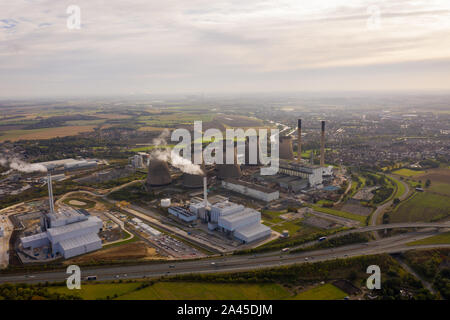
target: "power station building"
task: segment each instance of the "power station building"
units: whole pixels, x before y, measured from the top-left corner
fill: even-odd
[[[262,201],[269,202],[275,200],[279,198],[279,191],[267,188],[253,184],[247,182],[234,179],[227,179],[222,181],[222,186],[227,189]]]
[[[189,210],[182,207],[176,206],[172,206],[174,207],[169,207],[168,211],[169,213],[186,222],[192,222],[196,220],[197,218],[197,214]]]
[[[294,162],[284,161],[286,160],[280,160],[279,165],[279,172],[286,175],[291,176],[300,177],[306,179],[311,187],[318,186],[322,184],[323,180],[323,169],[319,166],[307,164],[302,164]]]
[[[103,223],[99,218],[91,216],[85,211],[81,211],[68,207],[62,207],[56,212],[54,208],[51,176],[49,173],[48,178],[49,200],[50,211],[43,222],[42,228],[46,231],[36,234],[20,238],[23,248],[38,248],[44,246],[51,246],[53,255],[60,255],[67,259],[79,255],[100,249],[102,246],[102,242],[98,235],[99,231],[102,229]]]
[[[206,213],[206,218],[210,225],[227,234],[233,235],[235,238],[243,243],[248,243],[260,240],[270,236],[271,234],[271,228],[261,224],[261,214],[257,211],[229,201],[224,201],[211,206],[210,211]]]
[[[65,259],[100,249],[102,245],[101,239],[99,238],[98,233],[101,229],[103,224],[99,218],[85,215],[78,212],[74,209],[70,208],[64,208],[50,217],[50,227],[44,232],[21,238],[21,243],[24,248],[38,248],[44,246],[50,245],[52,249],[52,255],[61,254]]]

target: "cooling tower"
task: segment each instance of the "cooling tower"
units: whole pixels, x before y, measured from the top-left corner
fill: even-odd
[[[162,186],[170,184],[172,181],[170,174],[169,168],[167,162],[157,159],[152,158],[150,161],[148,172],[147,180],[147,184],[151,186]]]
[[[320,162],[320,166],[323,167],[324,167],[325,163],[324,158],[325,160],[325,153],[324,155],[325,149],[325,121],[321,121],[321,137]]]
[[[291,160],[295,159],[294,158],[293,148],[292,143],[292,138],[289,136],[284,136],[280,138],[279,155],[280,159]]]
[[[184,173],[183,176],[183,186],[187,188],[201,188],[203,185],[203,175],[199,175]]]
[[[235,143],[234,150],[234,164],[225,164],[226,163],[226,144],[224,140],[224,145],[223,160],[224,158],[223,164],[218,164],[216,167],[218,171],[217,176],[219,179],[236,178],[240,178],[242,174],[241,171],[240,166],[237,162],[237,150],[236,145]]]
[[[182,183],[184,187],[189,188],[199,188],[203,187],[203,180],[204,174],[197,174],[183,173],[183,178],[182,176],[183,181]],[[191,160],[194,164],[195,157],[193,152],[191,156]],[[202,167],[202,169],[205,174],[206,171],[203,162]],[[193,150],[193,149],[194,148],[190,149]]]
[[[302,120],[300,119],[298,119],[298,140],[297,145],[298,143],[297,149],[297,153],[298,163],[301,163],[302,153],[302,140],[301,136],[302,130]]]

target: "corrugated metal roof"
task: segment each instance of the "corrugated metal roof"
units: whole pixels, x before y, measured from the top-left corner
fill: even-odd
[[[235,232],[245,237],[250,238],[256,235],[260,234],[269,230],[271,230],[270,228],[262,224],[252,224],[252,225],[237,229],[236,230]]]
[[[87,220],[79,222],[77,222],[66,225],[53,228],[50,228],[46,231],[52,236],[54,236],[85,228],[91,227],[102,223],[100,219],[97,217],[90,216]]]
[[[64,240],[59,243],[62,249],[65,251],[75,248],[80,247],[100,241],[101,241],[97,234],[93,233],[89,234]]]
[[[225,221],[231,223],[245,219],[248,217],[253,216],[257,216],[259,212],[250,208],[245,208],[244,210],[227,216],[222,216],[219,218],[221,221]]]

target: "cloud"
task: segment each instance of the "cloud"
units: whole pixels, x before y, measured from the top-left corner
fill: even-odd
[[[47,94],[93,94],[138,92],[221,91],[233,89],[234,85],[243,89],[260,85],[260,91],[267,90],[267,78],[285,72],[296,72],[296,78],[301,78],[305,70],[331,68],[382,65],[411,62],[440,61],[450,58],[450,3],[446,0],[417,0],[413,1],[325,0],[306,1],[288,0],[250,0],[246,1],[226,0],[179,0],[157,1],[139,0],[127,1],[83,0],[71,1],[33,0],[17,0],[0,2],[0,96]],[[81,9],[81,30],[66,29],[67,6],[77,4]],[[379,7],[381,14],[381,30],[367,30],[367,8],[374,4]],[[276,85],[281,88],[294,89],[308,80],[294,83],[291,78],[284,78]],[[340,69],[342,87],[349,76],[345,69]],[[237,83],[230,83],[228,79],[235,79]],[[383,88],[383,80],[376,87]],[[432,85],[442,85],[440,80]],[[403,86],[408,87],[407,77]]]

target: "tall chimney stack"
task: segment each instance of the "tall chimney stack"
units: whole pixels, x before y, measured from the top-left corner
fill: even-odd
[[[48,186],[49,200],[50,214],[54,214],[54,203],[52,187],[52,181],[51,174],[52,173],[48,172],[47,179]]]
[[[302,120],[300,119],[298,119],[298,142],[297,153],[298,163],[301,163],[302,147],[301,149],[302,144],[302,140],[301,136],[302,130]]]
[[[202,163],[201,168],[203,172],[203,185],[204,201],[205,209],[208,204],[207,197],[207,175],[204,158],[203,157],[203,151],[202,154]]]
[[[321,123],[321,144],[320,161],[320,166],[323,167],[325,166],[325,129],[325,121],[322,120]]]

